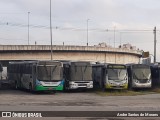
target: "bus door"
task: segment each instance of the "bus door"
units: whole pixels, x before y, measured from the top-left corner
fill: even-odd
[[[128,88],[131,89],[132,87],[132,80],[133,78],[131,68],[132,70],[131,66],[129,66],[127,67],[128,77]]]
[[[105,88],[108,82],[107,83],[108,79],[108,71],[106,67],[103,67],[102,72],[102,83],[104,88]]]
[[[37,73],[37,66],[34,64],[32,67],[32,81],[33,87],[35,90],[36,85]]]
[[[106,69],[104,67],[100,66],[99,68],[98,66],[98,72],[97,70],[98,74],[97,78],[99,85],[100,88],[104,88],[105,87],[104,82],[106,80],[105,77],[105,73]]]
[[[70,76],[70,69],[69,65],[64,65],[64,70],[63,68],[64,72],[63,70],[64,73],[63,76],[64,74],[63,78],[65,79],[65,83],[64,84],[65,88],[69,88],[69,84]]]

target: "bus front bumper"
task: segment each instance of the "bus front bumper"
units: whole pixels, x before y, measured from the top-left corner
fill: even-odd
[[[50,91],[59,90],[63,90],[63,85],[58,85],[60,86],[36,86],[35,90],[38,91]]]

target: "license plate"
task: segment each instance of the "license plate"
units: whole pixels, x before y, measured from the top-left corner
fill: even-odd
[[[48,88],[48,90],[52,90],[54,88]]]

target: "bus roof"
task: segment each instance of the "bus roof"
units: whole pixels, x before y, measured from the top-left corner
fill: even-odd
[[[110,65],[115,66],[127,66],[124,64],[120,64],[108,63],[99,63],[97,64],[92,64],[92,66],[97,66],[106,67]]]
[[[144,64],[127,64],[127,67],[134,67],[141,68],[146,67],[150,67],[150,65]]]
[[[9,62],[9,64],[36,64],[45,65],[43,64],[48,65],[54,65],[52,64],[56,65],[60,65],[63,63],[58,61],[45,60],[47,61],[43,60],[37,60],[35,61],[21,61],[15,62],[17,61],[13,62]]]

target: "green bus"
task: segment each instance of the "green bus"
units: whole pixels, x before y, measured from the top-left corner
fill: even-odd
[[[20,62],[9,62],[7,73],[9,82],[13,88],[14,87],[16,89],[23,88],[21,89],[26,89],[32,91],[50,91],[63,90],[64,83],[63,76],[63,65],[61,62],[55,61],[24,61]]]

